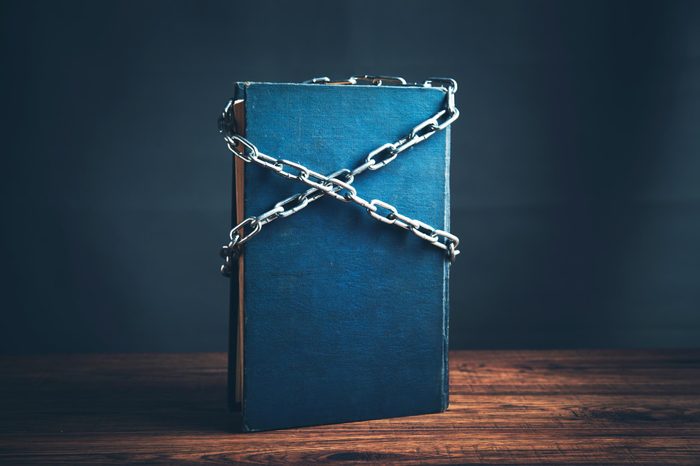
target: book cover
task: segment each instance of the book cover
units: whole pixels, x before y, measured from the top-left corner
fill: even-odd
[[[253,431],[432,413],[446,409],[448,402],[448,292],[449,264],[443,252],[405,230],[376,221],[363,208],[325,196],[296,214],[270,223],[246,245],[231,280],[230,392],[243,411],[244,430]],[[398,86],[238,83],[236,120],[240,130],[261,152],[297,162],[323,174],[357,166],[370,151],[385,143],[395,141],[443,107],[446,93],[441,88]],[[449,147],[450,127],[402,153],[400,157],[380,170],[364,172],[352,184],[365,199],[380,199],[394,205],[399,211],[441,229],[449,230]],[[309,188],[301,182],[282,178],[260,166],[236,160],[234,178],[237,194],[233,222],[267,211],[280,200]]]

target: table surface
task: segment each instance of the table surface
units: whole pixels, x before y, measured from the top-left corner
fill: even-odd
[[[237,428],[239,417],[225,412],[225,354],[156,354],[15,356],[0,358],[0,464],[25,464],[224,463],[235,462],[268,463],[360,462],[422,464],[429,463],[558,463],[575,464],[608,463],[649,463],[698,464],[700,460],[700,350],[628,351],[462,351],[450,353],[450,407],[447,413],[258,433],[241,433]]]

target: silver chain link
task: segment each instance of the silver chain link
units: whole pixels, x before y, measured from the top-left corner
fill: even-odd
[[[304,82],[310,84],[359,84],[437,87],[445,89],[447,94],[444,107],[434,115],[417,125],[405,136],[393,143],[383,144],[369,153],[361,164],[352,169],[343,168],[328,175],[321,174],[301,164],[262,153],[252,142],[230,130],[224,137],[228,149],[237,157],[247,163],[253,162],[285,178],[302,182],[311,188],[280,201],[271,209],[260,215],[247,218],[231,229],[229,234],[230,242],[220,250],[225,262],[220,271],[230,277],[234,259],[240,254],[241,247],[260,232],[265,225],[279,218],[284,218],[299,212],[313,202],[326,195],[345,203],[351,202],[365,209],[369,215],[378,221],[408,230],[420,238],[445,251],[449,260],[453,263],[458,253],[459,238],[449,232],[435,228],[423,222],[399,213],[396,207],[379,199],[367,200],[360,196],[352,184],[357,176],[368,170],[372,171],[380,169],[393,161],[403,152],[446,128],[460,116],[455,104],[454,95],[457,89],[456,80],[441,78],[432,78],[421,84],[407,84],[403,78],[380,76],[354,76],[345,81],[332,83],[326,76]],[[220,120],[220,130],[224,132],[231,127],[231,102],[229,102]]]

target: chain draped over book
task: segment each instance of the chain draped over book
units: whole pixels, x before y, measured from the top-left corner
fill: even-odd
[[[443,108],[433,115],[413,128],[407,135],[392,143],[383,144],[369,153],[361,164],[352,169],[342,168],[328,175],[321,174],[301,164],[262,153],[252,142],[235,132],[233,112],[233,99],[228,102],[219,120],[219,130],[223,134],[228,150],[248,164],[252,162],[265,168],[282,177],[302,182],[311,188],[280,201],[271,209],[257,216],[248,217],[231,229],[229,234],[230,242],[220,250],[225,262],[221,269],[222,274],[230,276],[235,258],[240,254],[242,246],[260,232],[265,225],[277,219],[288,217],[300,211],[313,202],[326,195],[342,203],[353,203],[365,209],[370,216],[381,222],[397,226],[410,231],[420,238],[445,251],[448,260],[453,263],[458,253],[459,238],[449,232],[435,228],[419,220],[411,218],[399,212],[393,205],[378,199],[367,200],[360,196],[352,184],[357,176],[368,170],[372,171],[380,169],[393,161],[403,152],[451,125],[460,116],[455,104],[456,80],[444,78],[431,78],[420,84],[408,84],[403,78],[378,76],[354,76],[345,81],[333,82],[326,77],[304,81],[308,84],[361,84],[444,88],[446,95]]]

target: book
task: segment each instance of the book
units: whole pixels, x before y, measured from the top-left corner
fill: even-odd
[[[374,220],[358,204],[340,202],[326,195],[296,214],[270,223],[245,245],[231,277],[229,372],[230,406],[242,410],[243,430],[256,431],[441,412],[448,407],[448,370],[449,264],[443,252],[410,232]],[[262,152],[299,163],[323,175],[359,165],[371,150],[399,138],[444,107],[445,89],[430,87],[245,82],[235,84],[234,110],[236,129]],[[398,211],[440,229],[449,230],[449,193],[450,127],[410,148],[389,165],[354,178],[353,186],[365,199],[380,199],[396,207]],[[234,193],[233,224],[267,211],[282,199],[309,189],[304,183],[279,177],[270,170],[234,157]]]

